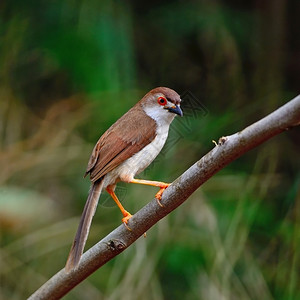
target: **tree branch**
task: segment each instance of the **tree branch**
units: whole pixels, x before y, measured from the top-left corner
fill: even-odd
[[[274,136],[282,132],[300,124],[300,94],[292,100],[269,115],[241,131],[230,136],[220,138],[218,143],[212,150],[193,165],[171,184],[164,192],[161,202],[164,207],[160,207],[155,198],[135,214],[129,221],[130,231],[122,224],[85,253],[78,268],[67,274],[63,268],[35,292],[29,299],[59,299],[78,284],[111,259],[125,250],[145,232],[160,220],[184,202],[197,189],[212,176],[231,162],[253,148],[259,145]]]

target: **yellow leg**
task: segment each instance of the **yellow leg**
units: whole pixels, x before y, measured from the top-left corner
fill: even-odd
[[[127,229],[132,230],[126,225],[128,224],[128,220],[133,216],[127,211],[126,211],[120,202],[113,190],[108,187],[107,186],[106,190],[111,196],[121,211],[124,217],[123,219],[122,217],[122,222],[123,222]]]
[[[163,193],[164,191],[170,184],[162,182],[146,180],[138,179],[134,179],[129,182],[131,183],[141,184],[148,185],[158,187],[161,189],[156,194],[155,196],[159,205],[162,207],[164,207],[163,206],[160,201]]]

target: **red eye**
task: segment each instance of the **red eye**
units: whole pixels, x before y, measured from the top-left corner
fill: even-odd
[[[159,102],[157,103],[163,106],[167,104],[167,100],[163,97],[159,97],[157,101]]]

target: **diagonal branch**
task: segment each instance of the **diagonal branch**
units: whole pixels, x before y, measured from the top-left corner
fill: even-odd
[[[227,165],[251,149],[259,145],[274,136],[282,132],[300,124],[300,94],[292,100],[264,118],[241,131],[230,136],[220,138],[219,142],[212,150],[193,165],[171,184],[164,192],[161,202],[165,207],[160,207],[155,199],[149,203],[140,210],[130,219],[129,224],[132,231],[127,230],[123,224],[118,227],[84,254],[78,268],[67,274],[63,268],[34,293],[29,299],[59,299],[78,284],[103,265],[114,257],[122,252],[127,248],[157,222],[183,203],[190,195],[212,176]]]

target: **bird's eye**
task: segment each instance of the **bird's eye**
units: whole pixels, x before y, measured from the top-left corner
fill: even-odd
[[[167,104],[167,102],[166,98],[162,97],[159,97],[157,101],[159,102],[157,103],[163,106]]]

